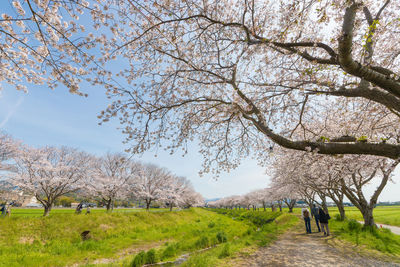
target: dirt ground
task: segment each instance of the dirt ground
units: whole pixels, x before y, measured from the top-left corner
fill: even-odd
[[[342,246],[338,246],[339,242],[334,242],[335,236],[324,237],[323,233],[316,232],[309,234],[305,234],[305,228],[302,223],[280,236],[276,242],[267,247],[259,249],[255,254],[235,260],[234,266],[266,266],[270,267],[297,266],[344,266],[355,267],[380,266],[378,267],[400,266],[400,264],[387,262],[371,257],[362,256],[356,253],[353,249]],[[315,224],[312,228],[315,229]]]

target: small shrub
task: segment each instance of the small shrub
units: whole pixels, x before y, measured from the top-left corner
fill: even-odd
[[[208,225],[209,228],[211,228],[215,227],[215,223],[214,222],[210,222]]]
[[[145,263],[148,264],[153,264],[157,262],[156,257],[156,253],[155,249],[149,249],[151,250],[147,251],[145,259]]]
[[[168,245],[165,249],[162,254],[162,259],[169,258],[173,257],[177,255],[177,245],[173,244],[169,245]]]
[[[360,223],[353,219],[352,219],[348,221],[348,227],[349,231],[354,232],[359,232],[361,230],[362,226]]]
[[[195,222],[200,222],[200,219],[196,219]]]
[[[195,246],[198,248],[205,248],[209,246],[209,240],[207,236],[203,236],[198,240],[196,241]]]
[[[222,249],[222,250],[218,256],[218,258],[225,258],[230,256],[231,254],[230,250],[230,246],[229,243],[227,244],[225,244]]]
[[[251,228],[250,228],[244,233],[247,235],[251,235],[252,233],[253,232]]]
[[[226,233],[222,231],[220,232],[218,232],[216,236],[216,237],[218,241],[218,243],[223,243],[227,242],[227,240]]]
[[[131,267],[139,267],[145,264],[145,260],[146,254],[144,251],[142,251],[136,255],[131,264]]]

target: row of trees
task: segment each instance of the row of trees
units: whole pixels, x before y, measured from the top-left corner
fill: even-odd
[[[79,195],[89,198],[100,198],[109,212],[113,209],[114,201],[132,198],[146,203],[147,210],[154,201],[166,203],[172,211],[172,206],[181,206],[188,207],[203,204],[203,198],[199,193],[195,192],[189,181],[184,177],[176,176],[166,169],[152,164],[143,164],[129,159],[126,155],[118,153],[109,153],[102,157],[97,157],[88,153],[67,147],[48,147],[34,148],[14,141],[9,136],[1,135],[0,140],[3,155],[1,168],[8,171],[9,182],[25,193],[34,195],[44,208],[44,216],[48,215],[56,200],[60,197],[76,191]]]
[[[286,192],[285,189],[287,188],[279,188],[279,190],[275,190],[274,188],[269,187],[266,188],[255,190],[243,195],[237,195],[225,197],[208,203],[208,207],[223,208],[231,209],[235,208],[238,209],[242,208],[250,210],[251,209],[255,210],[261,207],[265,212],[268,206],[274,211],[276,211],[278,207],[281,212],[284,206],[288,207],[290,212],[292,212],[297,200],[299,200],[298,196],[292,192]]]
[[[342,220],[346,218],[344,203],[346,197],[353,205],[359,209],[364,219],[364,225],[374,226],[373,210],[378,202],[378,198],[387,184],[391,179],[394,170],[400,161],[381,157],[353,155],[329,156],[292,150],[281,149],[276,150],[270,173],[272,182],[268,188],[257,190],[241,196],[234,196],[223,198],[217,201],[209,203],[210,206],[230,208],[237,207],[255,208],[262,206],[265,210],[268,205],[274,210],[277,205],[282,211],[282,204],[287,205],[290,213],[297,201],[302,200],[312,208],[312,204],[317,203],[327,210],[327,200],[332,200],[336,205]],[[365,187],[372,182],[378,186],[371,196],[365,195]]]

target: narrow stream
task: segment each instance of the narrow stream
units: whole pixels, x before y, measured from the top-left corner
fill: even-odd
[[[168,267],[179,266],[188,260],[188,258],[192,255],[196,253],[201,253],[216,247],[219,245],[215,245],[215,246],[210,247],[192,252],[193,253],[184,254],[182,255],[174,261],[162,262],[151,264],[144,265],[145,267],[158,266]]]

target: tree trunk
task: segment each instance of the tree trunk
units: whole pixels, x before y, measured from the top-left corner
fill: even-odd
[[[112,210],[112,200],[110,199],[111,200],[107,200],[106,203],[106,208],[107,212],[111,212]]]
[[[345,214],[345,210],[342,202],[341,205],[339,205],[337,204],[338,209],[340,214],[340,218],[342,221],[346,218]]]
[[[264,201],[263,204],[263,210],[266,211],[266,205]]]
[[[51,204],[48,204],[44,205],[44,212],[43,216],[48,216],[51,210],[52,206]]]
[[[367,226],[376,227],[376,225],[374,221],[373,214],[373,208],[375,207],[368,206],[367,207],[363,207],[361,211],[362,214],[364,219],[364,226]]]
[[[170,203],[169,207],[170,205],[170,209],[168,210],[172,211],[173,207],[173,203]]]
[[[146,210],[149,211],[151,202],[151,200],[146,200]]]

